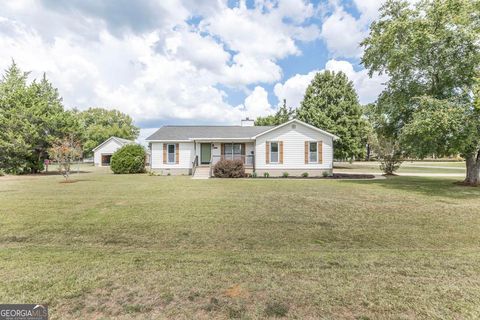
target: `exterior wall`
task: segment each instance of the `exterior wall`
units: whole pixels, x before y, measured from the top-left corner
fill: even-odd
[[[272,175],[280,175],[284,172],[288,172],[292,175],[300,175],[304,172],[309,172],[309,176],[321,176],[323,171],[331,172],[333,165],[333,139],[329,136],[307,127],[299,123],[292,123],[272,131],[257,138],[256,145],[256,170],[258,175],[263,175],[263,172],[268,172]],[[283,141],[283,164],[272,163],[266,164],[266,141]],[[322,141],[322,163],[311,163],[305,164],[305,141]],[[296,129],[292,129],[292,125],[296,125]]]
[[[104,154],[112,154],[120,148],[123,146],[114,140],[110,140],[110,141],[94,152],[94,162],[95,166],[101,166],[101,155]]]
[[[194,158],[194,142],[179,142],[179,164],[163,164],[163,142],[151,142],[151,169],[156,172],[164,174],[189,174],[191,169]],[[169,142],[166,144],[175,144],[175,142]]]

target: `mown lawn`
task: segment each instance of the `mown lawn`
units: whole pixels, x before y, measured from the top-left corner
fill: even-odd
[[[243,180],[192,180],[187,177],[157,177],[145,175],[112,175],[103,170],[77,175],[78,183],[62,184],[59,176],[37,177],[0,177],[0,302],[5,303],[45,303],[50,305],[50,319],[188,319],[231,318],[254,319],[284,315],[288,318],[363,319],[480,319],[480,189],[455,186],[452,179],[397,177],[385,180],[359,181],[257,179]]]
[[[457,174],[460,176],[465,175],[466,170],[464,161],[447,162],[445,161],[404,161],[401,165],[397,173],[402,174],[447,174],[445,175]],[[380,167],[380,163],[375,161],[370,162],[361,161],[350,163],[347,162],[335,163],[335,167],[337,171],[357,173],[359,172],[366,173],[364,172],[370,173],[383,174],[379,167]]]

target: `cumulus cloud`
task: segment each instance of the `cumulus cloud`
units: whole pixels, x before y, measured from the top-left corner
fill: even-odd
[[[313,79],[315,75],[318,71],[314,70],[305,75],[297,74],[292,77],[288,79],[283,83],[277,83],[274,87],[274,92],[279,102],[279,103],[283,103],[283,99],[286,99],[287,106],[294,108],[298,108],[302,100],[303,100],[306,89]]]
[[[380,6],[386,1],[383,0],[354,0],[353,2],[357,9],[360,15],[356,18],[345,10],[344,6],[338,3],[334,2],[332,6],[333,8],[332,12],[326,16],[322,26],[321,35],[333,57],[359,58],[362,53],[361,42],[368,34],[369,27],[372,21],[378,18],[379,10]]]
[[[109,1],[75,0],[66,2],[23,0],[4,3],[0,12],[0,68],[6,69],[12,58],[24,69],[32,72],[32,77],[39,77],[44,72],[59,90],[67,107],[83,109],[93,106],[116,108],[131,115],[142,126],[155,126],[159,123],[183,121],[197,122],[236,123],[243,114],[248,113],[252,117],[266,114],[270,108],[267,91],[257,84],[279,81],[283,74],[278,60],[301,53],[297,42],[311,41],[319,37],[319,27],[306,21],[315,14],[315,6],[301,0],[259,1],[248,8],[244,0],[233,8],[220,1],[167,0],[163,1],[146,0],[113,2]],[[219,88],[223,86],[238,88],[249,93],[241,107],[228,102],[228,95]]]
[[[369,77],[367,71],[363,69],[359,71],[355,71],[354,67],[350,62],[342,60],[336,60],[332,59],[327,62],[324,70],[336,71],[337,72],[341,71],[345,73],[349,79],[353,82],[355,88],[359,96],[360,103],[365,104],[374,102],[383,89],[387,79],[386,75]],[[275,94],[279,102],[286,98],[288,107],[298,108],[303,99],[306,89],[313,79],[316,73],[321,71],[314,70],[306,74],[298,74],[288,79],[283,83],[277,83],[274,88]]]

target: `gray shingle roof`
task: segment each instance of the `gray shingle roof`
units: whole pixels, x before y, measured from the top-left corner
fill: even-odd
[[[178,140],[201,139],[236,139],[243,138],[248,139],[256,135],[274,127],[272,126],[163,126],[145,140],[156,140],[160,141],[165,140]]]

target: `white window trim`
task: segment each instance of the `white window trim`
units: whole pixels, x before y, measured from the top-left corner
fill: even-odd
[[[270,141],[269,144],[269,151],[270,163],[277,164],[281,163],[280,162],[280,145],[279,141]],[[272,143],[276,143],[277,145],[277,150],[279,150],[275,153],[277,153],[277,161],[272,161]]]
[[[314,164],[319,163],[318,158],[318,150],[319,146],[318,141],[309,141],[308,144],[308,163],[310,163]],[[316,143],[317,149],[315,153],[316,153],[316,161],[311,161],[311,156],[310,158],[311,153],[310,146],[312,143]]]
[[[176,144],[167,144],[167,164],[176,164]],[[174,149],[173,156],[173,162],[170,162],[169,159],[169,146],[170,146],[172,145]]]

